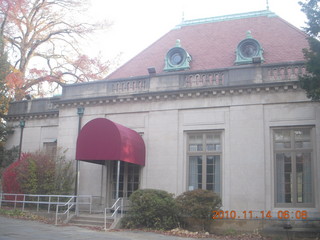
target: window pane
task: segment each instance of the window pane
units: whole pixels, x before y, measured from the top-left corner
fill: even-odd
[[[215,149],[214,148],[214,144],[207,144],[209,143],[206,144],[207,148],[206,150],[209,151],[214,151]]]
[[[291,140],[290,137],[291,139],[290,134],[290,130],[275,130],[274,133],[274,140],[278,142],[278,141],[283,142],[287,142]]]
[[[189,190],[192,190],[200,188],[201,190],[202,186],[202,157],[200,156],[190,156],[189,159]]]
[[[291,147],[291,142],[279,142],[275,143],[275,148],[276,150],[283,149],[290,149]]]
[[[274,133],[274,139],[275,143],[274,145],[276,150],[283,149],[287,149],[291,148],[291,135],[290,130],[275,130]]]
[[[137,165],[132,164],[128,163],[127,164],[127,169],[128,167],[127,173],[128,171],[127,180],[127,197],[129,197],[132,193],[133,192],[139,188],[139,177],[140,167]]]
[[[189,151],[192,152],[203,151],[203,148],[202,144],[190,144],[189,147]]]
[[[221,145],[220,138],[220,134],[206,134],[206,151],[221,151]]]
[[[297,174],[296,172],[297,190],[297,203],[311,203],[312,199],[311,195],[312,193],[312,183],[311,179],[312,179],[311,158],[311,154],[309,153],[298,153],[296,156],[296,168]]]
[[[277,202],[280,203],[291,203],[292,201],[292,171],[291,156],[290,154],[282,153],[278,153],[280,154],[276,154],[276,167],[277,175],[276,173],[277,191]]]
[[[310,140],[310,129],[296,129],[298,130],[294,130],[294,136],[295,140]]]
[[[211,190],[218,193],[220,192],[220,156],[218,155],[214,156],[207,156],[206,163],[206,188],[207,190]]]
[[[201,134],[198,134],[194,135],[190,135],[189,138],[189,150],[190,152],[203,151],[203,135]]]
[[[295,146],[296,149],[308,149],[312,148],[311,144],[310,129],[296,129],[298,130],[294,130],[294,134]]]
[[[212,151],[216,150],[214,148],[214,135],[212,134],[206,134],[206,150],[208,151]]]

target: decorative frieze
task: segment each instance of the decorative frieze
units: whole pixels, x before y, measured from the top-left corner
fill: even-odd
[[[119,81],[113,81],[108,84],[108,92],[112,94],[134,93],[144,92],[149,90],[149,79],[136,79],[138,80]],[[111,91],[109,90],[110,88],[111,90]]]
[[[182,75],[180,79],[179,89],[181,90],[185,89],[200,88],[210,88],[226,86],[242,86],[252,84],[261,83],[293,81],[298,81],[299,76],[306,74],[306,67],[303,62],[299,62],[291,65],[290,63],[279,65],[262,65],[261,68],[244,67],[238,68],[232,68],[219,71],[196,73]]]
[[[225,83],[225,71],[220,71],[218,72],[198,73],[185,75],[180,85],[181,88],[191,88],[195,87],[195,88],[199,87],[218,86],[223,86]]]
[[[269,82],[288,81],[296,81],[298,80],[300,75],[302,75],[306,74],[306,69],[305,65],[301,64],[299,65],[284,65],[269,67],[265,68],[265,71],[264,82]]]

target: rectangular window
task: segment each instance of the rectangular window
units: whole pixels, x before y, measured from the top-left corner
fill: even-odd
[[[300,127],[298,128],[291,128],[273,129],[273,136],[274,157],[275,167],[275,202],[278,207],[313,207],[313,176],[312,172],[313,158],[312,127]]]
[[[217,193],[221,193],[221,154],[222,156],[221,132],[207,132],[203,133],[202,132],[198,133],[188,133],[187,138],[187,156],[189,169],[188,182],[188,190],[200,189],[204,189],[213,191]]]
[[[47,154],[50,158],[54,159],[56,158],[57,150],[57,143],[56,141],[54,142],[44,142],[43,145],[43,149],[46,155]]]

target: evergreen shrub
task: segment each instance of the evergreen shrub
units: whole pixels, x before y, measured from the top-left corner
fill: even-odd
[[[190,228],[190,225],[197,225],[197,224],[202,226],[201,230],[205,230],[206,228],[212,220],[213,211],[219,210],[221,206],[221,199],[218,194],[208,190],[196,189],[197,190],[189,191],[185,192],[176,198],[176,204],[179,217],[181,225],[184,225],[184,227]],[[193,223],[189,224],[191,219]]]
[[[128,228],[141,228],[164,229],[171,229],[177,227],[178,222],[177,219],[176,205],[172,194],[167,193],[166,191],[153,189],[141,189],[132,193],[129,199],[130,201],[130,209],[128,213],[124,218],[122,222],[123,227]]]

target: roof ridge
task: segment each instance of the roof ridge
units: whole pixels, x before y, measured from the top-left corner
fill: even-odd
[[[206,18],[202,18],[189,20],[183,20],[180,24],[176,25],[175,29],[176,28],[187,26],[200,24],[217,22],[233,20],[240,19],[256,17],[264,16],[271,17],[275,17],[277,16],[275,13],[268,10],[263,10],[261,11],[257,11],[242,13],[226,15],[219,16]]]

